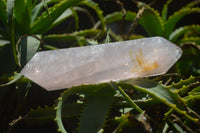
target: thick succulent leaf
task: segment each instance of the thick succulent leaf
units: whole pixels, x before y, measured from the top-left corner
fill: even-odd
[[[106,27],[105,20],[103,16],[103,12],[100,8],[97,3],[96,3],[91,0],[86,0],[88,1],[84,1],[79,4],[84,5],[85,5],[89,7],[95,11],[100,21],[101,25],[101,33],[97,35],[97,37],[101,37],[106,31]]]
[[[110,35],[108,34],[110,34],[110,30],[108,30],[105,41],[103,42],[106,43],[110,43],[111,41]]]
[[[72,34],[55,34],[53,35],[49,35],[44,37],[44,40],[53,41],[65,42],[68,41],[74,41],[75,40],[79,46],[83,46],[87,44],[85,43],[87,43],[85,38],[83,37]]]
[[[50,26],[45,29],[44,30],[43,32],[49,31],[51,29],[61,23],[68,18],[73,15],[73,13],[71,9],[68,9],[66,10],[53,22]]]
[[[105,21],[106,25],[107,24],[118,21],[122,20],[123,16],[123,13],[121,12],[113,12],[115,13],[108,14],[108,15],[104,17]],[[136,17],[136,13],[134,12],[127,11],[126,13],[125,20],[128,21],[134,21],[135,17]],[[100,23],[101,22],[98,22],[95,27],[97,27]]]
[[[130,84],[134,87],[133,88],[138,90],[149,94],[157,99],[158,99],[164,103],[169,106],[175,106],[176,109],[177,107],[184,110],[185,109],[185,105],[183,101],[180,96],[172,91],[171,88],[170,88],[159,83],[157,83],[151,80],[145,79],[137,79],[135,80],[130,80],[124,81],[125,83]],[[125,89],[124,86],[123,88]]]
[[[9,44],[9,41],[7,40],[1,40],[0,38],[0,48],[5,46],[5,45]]]
[[[54,120],[55,116],[55,111],[54,107],[51,107],[45,106],[45,108],[43,108],[39,107],[39,108],[35,110],[31,110],[28,114],[28,117],[27,115],[26,120],[29,120],[30,123],[35,124],[39,124],[39,123],[41,124],[45,122],[52,121]],[[62,116],[63,118],[78,117],[78,113],[79,115],[82,107],[83,109],[83,105],[82,104],[74,103],[67,103],[63,105],[63,111]]]
[[[96,132],[102,128],[104,122],[110,106],[113,100],[113,95],[115,94],[114,90],[113,90],[107,86],[106,88],[106,86],[102,88],[100,86],[97,90],[97,88],[91,88],[90,92],[91,94],[86,95],[86,105],[81,115],[80,119],[79,132],[82,133],[89,133]]]
[[[3,26],[7,26],[7,17],[6,6],[6,2],[5,4],[4,0],[0,0],[0,18],[1,22],[5,25]]]
[[[82,1],[84,0],[64,0],[60,2],[59,3],[54,5],[54,6],[49,8],[49,15],[51,16],[51,20],[49,17],[47,13],[48,12],[43,12],[41,16],[36,19],[38,20],[34,21],[34,22],[31,29],[31,33],[34,34],[40,33],[44,33],[45,29],[52,25],[55,20],[68,8],[72,7],[72,6],[76,5]]]
[[[165,22],[167,17],[168,9],[168,5],[174,0],[168,0],[164,6],[162,10],[162,16],[161,14],[163,22]]]
[[[13,18],[13,14],[14,0],[8,0],[7,3],[7,12],[8,24],[9,28],[8,26],[9,30],[9,38],[12,48],[12,50],[15,62],[17,64],[18,62],[16,50],[15,39],[16,35],[15,37],[14,25]]]
[[[113,12],[115,13],[108,14],[108,15],[104,17],[105,23],[108,24],[119,21],[122,21],[123,17],[123,13],[121,12]],[[134,21],[136,16],[136,14],[137,13],[128,11],[127,10],[126,15],[124,19],[126,21]],[[118,41],[122,40],[121,36],[117,36],[114,32],[113,33],[111,29],[110,34],[114,40]],[[95,29],[100,26],[100,21],[99,21],[94,25],[94,29]],[[134,38],[133,36],[132,38]]]
[[[88,44],[88,40],[85,39],[85,37],[94,37],[100,33],[100,30],[90,29],[85,29],[87,30],[83,30],[71,33],[72,34],[56,34],[44,36],[43,39],[46,41],[55,41],[62,42],[71,41],[75,40],[79,45],[80,46],[86,45]]]
[[[86,30],[82,30],[74,32],[72,34],[77,36],[90,37],[95,36],[101,31],[97,29],[84,29]]]
[[[14,20],[15,32],[16,32],[22,35],[23,34],[27,33],[28,31],[29,33],[30,28],[31,18],[32,4],[32,0],[15,0],[13,11]]]
[[[25,117],[21,117],[16,120],[12,124],[10,128],[12,132],[21,132],[21,131],[25,132],[24,127],[25,125],[26,127],[26,131],[29,132],[30,130],[34,132],[36,132],[38,127],[40,128],[44,128],[48,131],[55,132],[57,131],[56,127],[56,123],[54,122],[55,114],[56,111],[53,106],[49,107],[50,106],[46,106],[42,107],[38,107],[37,109],[32,109],[27,113]],[[81,110],[83,108],[83,104],[77,103],[66,103],[68,104],[64,104],[62,116],[65,122],[73,123],[72,120],[74,120],[78,118]],[[51,126],[51,129],[49,129],[50,127],[48,126]],[[42,131],[46,132],[43,130],[42,130]]]
[[[73,8],[70,8],[73,13],[73,17],[75,22],[74,21],[75,25],[75,30],[78,30],[79,28],[79,19],[77,11]]]
[[[43,5],[43,3],[41,2],[39,3],[33,7],[31,14],[31,26],[35,20],[39,14],[39,13],[42,9]]]
[[[177,90],[176,89],[176,93],[177,93],[182,97],[189,95],[190,92],[191,94],[191,90],[195,89],[198,85],[199,87],[200,85],[199,81],[197,81],[193,83],[192,82],[188,85],[183,85],[182,88],[181,88]]]
[[[192,94],[196,94],[200,92],[200,85],[192,89],[189,93],[191,95]]]
[[[38,50],[40,46],[40,41],[37,39],[31,36],[27,36],[29,37],[25,37],[19,42],[18,47],[19,54],[18,52],[19,58],[18,60],[20,61],[21,66],[24,66],[33,56]]]
[[[105,19],[106,23],[112,23],[113,22],[122,20],[123,16],[123,13],[121,12],[115,12],[111,14],[107,14],[109,15],[105,16]],[[126,14],[125,18],[123,18],[127,21],[134,21],[135,17],[136,17],[136,13],[134,12],[127,11]]]
[[[8,82],[4,84],[1,84],[0,87],[6,86],[12,84],[16,82],[23,77],[23,75],[19,73],[15,73],[15,75],[11,78],[13,79]]]
[[[141,19],[140,17],[139,23],[145,30],[149,36],[162,36],[163,32],[163,23],[162,18],[161,18],[159,13],[157,12],[159,11],[157,11],[152,8],[148,6],[147,6],[143,13],[142,14]]]
[[[44,36],[44,40],[49,41],[65,41],[72,40],[77,37],[80,36],[86,37],[90,37],[95,35],[99,33],[101,31],[92,29],[88,29],[86,30],[79,31],[69,34],[56,34]]]
[[[195,0],[189,3],[185,6],[186,8],[190,7],[190,8],[195,6],[199,4],[200,2],[200,0]]]
[[[46,106],[45,108],[37,107],[39,108],[35,110],[31,109],[31,110],[28,114],[26,118],[25,116],[25,119],[27,123],[36,125],[36,124],[38,125],[43,124],[50,121],[53,121],[55,115],[55,111],[53,107],[50,107]]]
[[[84,85],[76,87],[71,88],[65,91],[59,99],[59,101],[56,108],[56,117],[55,119],[57,124],[59,128],[58,130],[64,133],[65,132],[66,133],[65,127],[64,126],[62,122],[62,109],[64,105],[65,101],[70,95],[75,94],[81,94],[85,95],[84,101],[85,106],[82,111],[80,121],[79,128],[79,132],[96,132],[102,127],[108,111],[109,107],[113,100],[113,95],[114,97],[115,91],[107,84],[99,84],[97,85]]]
[[[200,32],[200,25],[191,25],[187,26],[181,27],[172,32],[169,37],[169,40],[176,43],[182,36],[188,32],[193,35],[193,34],[198,33]]]
[[[189,77],[189,78],[182,80],[184,79],[180,79],[180,81],[175,83],[173,81],[172,84],[171,84],[167,87],[172,88],[179,89],[183,87],[183,86],[190,85],[192,83],[196,82],[196,78],[192,76]]]
[[[115,117],[115,122],[119,123],[118,126],[112,133],[130,132],[140,132],[142,133],[151,132],[151,127],[147,120],[148,119],[145,115],[145,113],[139,114],[140,115],[135,115],[128,113],[125,115],[122,114],[120,117]]]
[[[161,102],[168,106],[179,113],[183,115],[189,119],[196,122],[199,120],[195,118],[186,113],[187,110],[186,105],[184,102],[184,101],[177,93],[173,92],[172,88],[165,86],[159,83],[157,83],[151,80],[145,79],[138,79],[136,80],[128,80],[123,82],[127,84],[125,85],[121,84],[120,86],[121,86],[125,89],[134,89],[148,94],[157,99]],[[130,84],[130,86],[127,85]]]
[[[44,46],[44,50],[55,50],[59,48],[49,45],[45,44]]]
[[[193,42],[199,45],[200,45],[200,37],[185,37],[181,39],[178,43],[189,43]]]
[[[197,101],[199,101],[200,99],[200,92],[196,92],[197,93],[191,94],[188,96],[184,97],[185,102],[187,103],[191,102],[190,103]],[[199,91],[199,87],[198,86],[198,91]]]
[[[119,92],[123,97],[128,104],[131,104],[129,105],[139,113],[141,114],[145,112],[138,106],[138,105],[134,103],[132,99],[126,94],[122,88],[112,81],[110,81],[109,84],[111,87],[117,91],[119,91]]]
[[[42,132],[47,132],[51,131],[52,132],[56,132],[56,125],[55,125],[53,120],[55,115],[55,111],[54,111],[53,107],[49,107],[45,106],[44,108],[39,107],[36,109],[31,109],[30,112],[27,113],[25,117],[21,117],[21,116],[17,119],[10,123],[10,127],[9,131],[12,132]]]
[[[195,91],[197,92],[193,92],[189,95],[184,97],[185,103],[187,103],[187,106],[191,109],[193,110],[193,114],[198,116],[199,120],[200,118],[199,110],[200,108],[199,104],[200,100],[200,94],[199,90],[200,86],[196,87],[199,89]]]
[[[41,2],[39,3],[33,7],[31,17],[31,23],[32,25],[34,21],[35,21],[43,7],[44,7],[44,4],[45,3]],[[44,1],[48,4],[46,5],[50,4],[55,3],[55,0],[46,0]]]
[[[43,32],[49,31],[51,29],[61,23],[68,18],[73,15],[73,13],[71,9],[66,9],[51,25],[45,29],[44,30]],[[32,24],[37,17],[42,9],[44,5],[43,2],[41,2],[33,8],[31,22]],[[55,3],[55,0],[48,0],[44,2],[47,4],[47,5]],[[51,14],[47,14],[49,15],[49,19],[52,19],[50,15]]]
[[[7,13],[8,23],[11,23],[13,16],[13,10],[14,4],[14,0],[8,0],[7,3]]]
[[[170,35],[174,29],[176,25],[184,16],[194,13],[200,13],[200,8],[183,8],[181,9],[173,14],[173,16],[172,14],[166,22],[164,26],[164,37],[169,38]]]

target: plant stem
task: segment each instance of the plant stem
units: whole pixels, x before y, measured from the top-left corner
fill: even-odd
[[[109,84],[113,89],[120,91],[120,92],[124,98],[134,109],[140,113],[143,113],[144,111],[132,101],[132,99],[124,92],[122,88],[112,81],[110,81]]]

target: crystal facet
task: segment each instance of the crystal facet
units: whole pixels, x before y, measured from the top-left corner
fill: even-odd
[[[70,48],[55,50],[38,52],[34,56],[26,65],[21,72],[25,76],[41,86],[49,90],[54,90],[66,88],[83,84],[95,84],[104,82],[124,80],[126,79],[152,76],[156,75],[163,74],[180,58],[182,54],[182,50],[178,47],[172,43],[165,39],[161,37],[151,37],[153,38],[148,38],[105,44],[90,46],[81,47],[75,48]]]

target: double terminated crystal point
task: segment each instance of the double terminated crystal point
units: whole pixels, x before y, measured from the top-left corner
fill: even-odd
[[[48,51],[38,52],[28,63],[21,72],[22,74],[38,84],[48,90],[54,90],[66,88],[83,84],[95,84],[105,82],[123,80],[133,78],[152,76],[156,75],[163,74],[180,58],[182,54],[182,50],[178,47],[172,43],[165,39],[161,37],[151,37],[153,38],[148,38],[128,41],[111,43],[92,46],[88,46],[75,48],[71,48]]]

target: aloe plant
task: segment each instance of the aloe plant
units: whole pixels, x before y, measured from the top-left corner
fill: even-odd
[[[103,11],[98,4],[91,0],[44,0],[40,1],[30,0],[0,0],[0,56],[1,60],[0,73],[1,73],[0,80],[0,132],[60,132],[64,133],[69,132],[79,132],[83,133],[96,132],[112,132],[116,133],[127,132],[193,132],[199,132],[200,110],[198,104],[200,100],[200,85],[199,80],[200,66],[199,59],[200,55],[199,42],[199,34],[200,26],[193,24],[175,28],[178,22],[187,15],[194,13],[199,13],[199,0],[190,3],[168,17],[168,5],[173,1],[170,0],[164,5],[161,14],[150,6],[141,2],[136,2],[139,8],[138,12],[126,11],[126,16],[121,12],[114,12],[104,16]],[[115,33],[111,29],[107,30],[110,23],[121,21],[130,21],[143,27],[148,36],[162,36],[181,46],[183,50],[183,58],[169,71],[170,73],[146,79],[131,79],[126,81],[103,83],[95,85],[83,85],[53,92],[47,92],[43,89],[24,77],[19,73],[21,69],[38,50],[50,50],[57,49],[59,46],[48,43],[54,41],[60,43],[65,42],[69,42],[69,47],[100,44],[99,43],[108,43],[111,41],[121,41],[125,38],[126,39],[142,38],[146,36],[134,34],[132,27],[129,28],[130,33],[124,34],[123,37]],[[61,33],[54,33],[52,29],[73,18],[74,26],[69,32]],[[86,14],[91,22],[90,28],[80,29],[81,22],[79,12]],[[98,19],[97,23],[94,19]]]
[[[162,36],[168,39],[173,42],[178,43],[186,42],[186,40],[194,42],[193,40],[199,44],[198,34],[199,30],[199,25],[189,25],[177,28],[176,30],[175,28],[177,24],[181,19],[187,15],[189,15],[195,13],[200,13],[200,11],[199,7],[194,7],[200,2],[198,1],[194,1],[178,10],[168,17],[168,5],[173,1],[171,0],[170,0],[166,2],[166,3],[163,7],[161,14],[156,10],[150,6],[142,2],[138,2],[138,7],[140,7],[138,13],[129,11],[126,12],[125,21],[134,21],[138,14],[140,16],[138,22],[144,29],[148,35],[149,36]],[[115,12],[111,14],[108,14],[105,18],[107,24],[121,20],[122,20],[122,12]],[[191,38],[190,36],[188,33],[191,33]],[[143,10],[142,11],[142,12],[139,11]],[[195,32],[196,33],[196,37],[195,34]],[[195,39],[194,38],[195,35]]]

